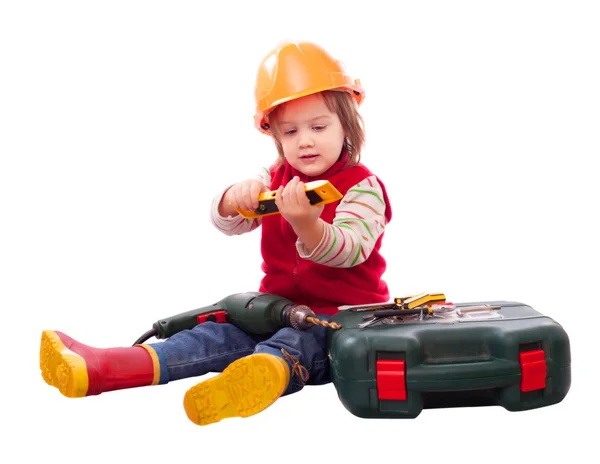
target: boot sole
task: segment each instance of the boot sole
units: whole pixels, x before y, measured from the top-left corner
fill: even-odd
[[[66,348],[57,334],[53,331],[43,331],[41,339],[40,350],[40,367],[42,376],[46,383],[56,388],[66,397],[73,398],[84,397],[87,393],[89,382],[85,360],[80,356]]]
[[[286,362],[282,359],[270,354],[254,354],[235,361],[219,375],[198,384],[187,391],[184,398],[184,408],[189,419],[197,425],[206,425],[217,422],[229,417],[247,417],[255,414],[265,409],[275,402],[283,393],[287,387],[289,376],[289,371]]]

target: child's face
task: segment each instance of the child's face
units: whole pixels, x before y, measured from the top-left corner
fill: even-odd
[[[307,176],[312,177],[322,174],[336,162],[341,152],[345,137],[341,123],[337,114],[330,111],[319,94],[314,94],[285,103],[276,116],[276,122],[284,155],[291,166]]]

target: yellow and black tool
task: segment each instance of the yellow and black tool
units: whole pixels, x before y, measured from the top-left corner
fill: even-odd
[[[374,305],[366,316],[362,317],[366,322],[359,324],[358,328],[365,328],[375,324],[384,318],[391,317],[419,315],[430,315],[434,313],[434,306],[446,303],[446,296],[442,293],[421,293],[419,294],[400,298],[396,297],[393,302],[385,305]],[[360,311],[369,310],[367,306],[360,309]]]
[[[305,184],[305,191],[311,205],[318,206],[328,204],[340,200],[343,196],[328,180],[317,180]],[[275,203],[276,191],[262,192],[259,197],[259,205],[257,209],[253,210],[245,210],[238,208],[235,210],[241,215],[250,219],[272,215],[280,213]]]
[[[341,310],[348,310],[353,312],[372,311],[391,309],[398,311],[402,311],[411,310],[425,306],[429,307],[436,304],[446,303],[446,296],[442,293],[420,293],[420,294],[404,297],[396,297],[393,302],[382,303],[350,306],[345,306],[338,308]]]
[[[395,298],[394,301],[398,309],[402,310],[413,309],[425,305],[429,306],[433,304],[437,304],[446,302],[446,296],[442,293],[422,293],[420,294],[403,298]]]

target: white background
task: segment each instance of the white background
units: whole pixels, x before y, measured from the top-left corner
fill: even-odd
[[[600,17],[596,2],[516,1],[397,2],[384,7],[382,2],[213,2],[103,1],[3,2],[0,8],[0,305],[2,312],[2,451],[11,463],[40,458],[47,462],[206,462],[232,458],[244,462],[303,462],[338,459],[342,462],[563,462],[577,452],[598,456],[594,444],[598,406],[598,169],[600,114]],[[256,289],[261,276],[258,233],[234,238],[222,236],[208,224],[209,201],[226,184],[246,178],[277,155],[271,141],[252,127],[254,75],[260,59],[282,39],[314,40],[344,62],[352,75],[361,79],[367,94],[362,110],[368,138],[362,161],[386,183],[395,213],[382,247],[389,264],[385,277],[394,296],[441,291],[453,302],[501,299],[523,301],[562,324],[571,339],[573,384],[565,400],[558,405],[515,414],[498,407],[425,411],[414,420],[370,420],[354,417],[340,404],[333,386],[312,387],[285,398],[257,416],[200,427],[188,421],[182,407],[183,395],[199,378],[73,400],[44,384],[38,366],[39,337],[43,329],[58,329],[84,343],[99,347],[128,346],[158,319],[214,302],[229,294]]]

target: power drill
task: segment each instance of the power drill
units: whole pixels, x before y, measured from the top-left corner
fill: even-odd
[[[159,339],[166,339],[183,330],[191,329],[201,323],[212,321],[218,323],[229,322],[248,333],[259,335],[271,334],[284,327],[292,327],[300,330],[304,330],[314,325],[320,325],[334,329],[342,328],[339,324],[320,320],[310,308],[304,305],[299,305],[286,298],[274,294],[259,292],[244,292],[230,295],[212,305],[192,310],[155,322],[150,330],[139,338],[133,345],[142,343],[151,337]]]

